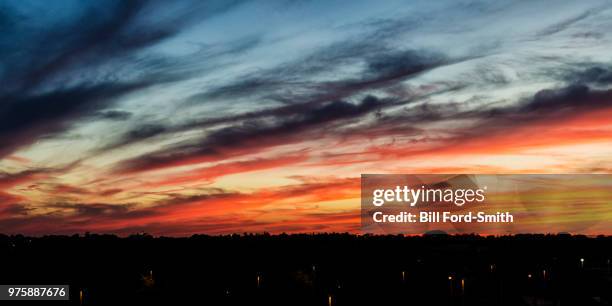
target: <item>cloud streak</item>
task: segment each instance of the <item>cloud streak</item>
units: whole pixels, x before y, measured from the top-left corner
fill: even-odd
[[[612,68],[607,50],[612,47],[611,5],[578,2],[550,5],[534,2],[503,4],[496,3],[416,2],[409,6],[395,2],[335,4],[324,2],[297,3],[233,1],[155,1],[61,2],[45,10],[33,1],[0,5],[0,170],[0,232],[37,234],[91,231],[127,234],[139,231],[171,235],[257,231],[285,232],[318,231],[357,231],[360,173],[484,172],[489,173],[611,172]],[[560,222],[571,217],[559,212],[554,219]]]

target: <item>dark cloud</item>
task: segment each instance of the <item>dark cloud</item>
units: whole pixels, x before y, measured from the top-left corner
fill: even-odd
[[[63,212],[68,211],[72,211],[74,215],[72,216],[83,217],[99,217],[105,215],[118,216],[118,215],[127,213],[132,205],[128,204],[117,204],[95,203],[56,203],[54,204],[48,204],[47,207],[61,210]]]
[[[39,177],[49,175],[53,173],[58,170],[44,168],[38,169],[31,169],[25,170],[18,172],[12,173],[4,172],[0,171],[0,190],[7,188],[33,180]]]
[[[120,204],[96,203],[52,203],[46,205],[47,209],[52,209],[53,211],[49,213],[32,215],[28,212],[34,210],[23,206],[14,206],[10,212],[6,210],[0,212],[0,232],[5,233],[22,233],[26,232],[34,235],[43,234],[66,233],[64,234],[89,231],[98,224],[120,220],[131,219],[135,220],[154,215],[154,212],[147,210],[136,210],[132,209],[133,204],[126,203]]]
[[[120,69],[121,60],[135,60],[134,56],[136,52],[173,36],[194,22],[199,21],[227,10],[238,3],[233,1],[199,3],[192,1],[183,1],[171,3],[159,1],[135,0],[133,1],[107,1],[103,3],[86,3],[72,8],[73,12],[64,20],[58,20],[51,27],[47,24],[36,23],[35,16],[26,16],[20,19],[25,25],[17,24],[14,29],[30,29],[30,32],[16,31],[8,31],[1,40],[10,48],[5,51],[13,61],[8,64],[7,70],[13,73],[1,76],[6,89],[22,90],[28,88],[35,88],[43,82],[71,79],[73,77],[81,77],[80,72],[86,72],[90,75],[99,75],[102,65],[112,63]],[[163,10],[172,10],[173,14],[160,15]],[[27,40],[15,40],[18,36],[27,37]]]
[[[97,153],[103,152],[145,140],[151,140],[157,137],[168,137],[176,133],[195,129],[204,130],[220,125],[232,125],[238,129],[242,126],[249,126],[254,120],[256,125],[265,120],[279,121],[298,112],[307,112],[322,105],[335,101],[352,99],[357,95],[373,90],[386,90],[430,70],[479,57],[449,58],[438,50],[410,49],[399,49],[395,46],[397,37],[415,28],[420,23],[413,18],[404,19],[355,25],[366,29],[364,33],[316,49],[297,59],[266,69],[260,69],[248,72],[225,83],[215,84],[201,92],[186,98],[186,106],[238,100],[242,99],[250,103],[271,102],[281,105],[254,111],[220,115],[209,118],[202,118],[176,124],[170,124],[164,121],[144,122],[119,135],[116,140],[98,149]],[[242,51],[263,42],[260,38],[255,37],[228,48]],[[350,74],[339,72],[348,66],[362,67],[362,71]],[[337,80],[319,80],[321,75],[338,74]],[[399,97],[395,98],[408,100],[406,96]],[[204,46],[203,50],[208,50],[208,46]],[[399,94],[396,89],[394,96]]]
[[[29,212],[33,210],[33,208],[30,208],[22,204],[18,204],[16,203],[14,204],[10,204],[0,209],[0,215],[19,216],[23,216],[28,215]]]
[[[334,45],[329,49],[340,48],[331,55],[326,52],[321,52],[295,63],[258,73],[241,81],[219,87],[207,92],[198,94],[188,98],[190,102],[224,98],[229,99],[247,96],[252,100],[262,93],[275,100],[283,102],[280,106],[256,111],[207,119],[195,120],[178,125],[171,126],[160,123],[145,123],[123,134],[114,142],[98,150],[105,151],[157,136],[194,129],[203,129],[222,124],[245,125],[252,124],[247,120],[272,120],[279,121],[286,117],[295,116],[296,113],[307,113],[327,104],[336,107],[340,105],[332,102],[345,99],[366,90],[371,90],[393,86],[406,79],[440,66],[456,62],[461,60],[449,60],[437,53],[413,50],[397,51],[393,52],[387,51],[364,55],[353,49]],[[320,82],[290,81],[294,79],[304,78],[315,71],[330,69],[339,62],[357,59],[365,61],[366,67],[361,76],[337,81]],[[300,87],[301,93],[292,92],[292,88]],[[400,97],[406,101],[413,97]],[[283,92],[270,93],[279,90]],[[349,59],[341,60],[340,57]]]
[[[441,52],[437,50],[411,49],[397,49],[397,37],[418,26],[421,18],[411,17],[398,20],[388,20],[371,23],[353,25],[353,27],[364,29],[362,33],[315,49],[296,59],[267,69],[261,69],[243,74],[224,84],[216,85],[187,99],[188,104],[210,103],[216,100],[232,99],[265,100],[289,104],[312,103],[322,103],[349,98],[353,95],[362,91],[388,87],[432,69],[466,60],[469,58],[448,58]],[[357,67],[364,66],[363,71],[347,74],[341,70],[350,66]],[[329,79],[329,75],[338,75],[337,80],[321,81],[316,79]]]
[[[389,130],[403,131],[408,121],[408,128],[423,123],[431,123],[437,121],[469,119],[475,123],[463,128],[458,128],[446,131],[447,136],[436,140],[444,147],[460,145],[466,143],[470,140],[511,133],[518,128],[535,124],[541,128],[542,124],[546,125],[552,122],[565,120],[588,112],[608,110],[612,109],[612,90],[597,90],[584,85],[570,85],[559,88],[542,90],[535,93],[532,97],[524,99],[518,103],[507,106],[482,108],[483,109],[463,110],[451,104],[446,107],[435,109],[429,107],[425,108],[426,116],[422,115],[423,107],[419,107],[407,110],[405,114],[388,118],[383,118],[375,125],[380,126],[387,126]],[[433,151],[440,150],[440,147],[434,147]]]
[[[178,131],[182,128],[172,128],[161,123],[156,124],[150,123],[146,123],[141,125],[134,129],[128,131],[124,133],[116,140],[96,150],[98,152],[102,152],[119,148],[123,146],[142,141],[147,140],[171,131]]]
[[[577,23],[586,19],[597,12],[593,10],[587,10],[574,16],[561,21],[555,24],[549,26],[537,32],[535,36],[542,37],[547,37],[554,34],[562,32],[567,29],[571,27]]]
[[[125,3],[109,2],[110,14],[96,14],[93,7],[83,9],[74,19],[68,22],[58,23],[58,26],[39,29],[40,34],[31,33],[27,45],[12,44],[13,48],[28,52],[22,61],[13,62],[10,70],[17,73],[2,79],[9,89],[23,90],[27,87],[36,88],[40,83],[69,72],[98,64],[111,59],[119,53],[127,52],[140,46],[154,41],[156,35],[150,35],[148,39],[132,34],[129,27],[138,13],[145,5],[146,1],[132,1]],[[9,39],[19,33],[9,33],[4,39]],[[24,22],[32,22],[28,17]],[[35,28],[42,25],[32,24]]]
[[[251,225],[254,231],[264,225],[275,226],[269,223],[254,221],[242,218],[238,219],[234,216],[211,216],[201,215],[196,218],[168,223],[167,215],[180,214],[190,210],[200,211],[210,203],[210,209],[219,209],[218,205],[223,204],[225,208],[246,211],[259,209],[271,201],[282,199],[309,197],[313,200],[320,200],[322,196],[334,197],[344,194],[349,190],[356,191],[359,185],[359,178],[349,178],[333,180],[324,180],[313,178],[303,178],[299,184],[283,186],[264,192],[264,197],[257,193],[240,193],[217,188],[201,188],[197,194],[189,195],[177,193],[155,195],[165,197],[146,207],[140,207],[135,203],[119,203],[115,204],[98,202],[87,203],[83,202],[59,202],[46,204],[45,208],[52,211],[42,214],[28,214],[31,208],[21,205],[11,207],[10,212],[0,210],[0,232],[9,234],[26,232],[30,234],[74,233],[87,231],[102,232],[109,232],[117,234],[131,234],[144,231],[151,233],[176,234],[210,232],[232,232],[238,230],[247,230]],[[329,218],[328,221],[344,221],[348,218],[338,216],[334,218]],[[306,219],[314,220],[313,216],[306,216]]]
[[[165,200],[161,201],[156,205],[154,209],[165,208],[176,206],[184,205],[194,203],[200,203],[205,201],[221,199],[229,198],[241,195],[239,193],[227,192],[224,190],[219,189],[213,191],[209,193],[204,193],[193,195],[186,196],[178,194],[171,194],[169,198]]]
[[[522,127],[535,126],[541,130],[551,123],[566,120],[587,113],[612,110],[612,89],[595,89],[586,85],[576,84],[570,84],[563,87],[541,90],[526,98],[520,99],[515,103],[502,106],[490,105],[467,109],[465,103],[451,103],[441,104],[421,103],[404,107],[402,111],[397,111],[383,114],[373,122],[357,125],[343,131],[338,131],[336,135],[345,135],[349,137],[359,137],[363,139],[386,137],[392,140],[391,147],[395,146],[395,137],[409,137],[395,148],[404,154],[414,154],[436,152],[440,152],[444,149],[469,144],[471,140],[496,137],[511,133]],[[427,130],[417,128],[423,125],[447,122],[453,122],[462,121],[471,123],[466,126],[449,129],[438,129],[436,137],[428,136]],[[337,164],[345,160],[364,161],[363,157],[372,152],[365,151],[328,156]],[[416,142],[425,142],[431,145],[424,149],[399,149],[405,145],[410,145]],[[374,161],[380,157],[370,157],[364,160]],[[378,151],[377,147],[373,148],[373,152]]]
[[[103,197],[107,197],[112,196],[119,193],[123,192],[125,190],[119,188],[115,188],[111,189],[103,190],[97,194]]]
[[[90,86],[58,90],[36,95],[5,96],[0,103],[0,157],[6,156],[21,146],[30,144],[41,137],[54,134],[68,128],[70,124],[80,117],[94,112],[107,106],[117,98],[125,94],[149,85],[145,83],[122,84],[118,83],[106,83]]]
[[[0,158],[23,146],[28,145],[43,137],[60,133],[79,120],[96,118],[102,120],[125,120],[131,117],[129,113],[111,109],[118,97],[156,85],[189,77],[188,71],[175,71],[166,65],[159,65],[159,59],[148,56],[142,51],[175,35],[193,23],[223,12],[234,6],[237,2],[212,2],[202,3],[186,1],[172,3],[159,1],[136,0],[132,1],[108,1],[103,4],[90,2],[66,9],[64,19],[41,23],[32,15],[21,15],[7,5],[0,8],[0,14],[8,25],[2,29],[0,54],[3,58],[0,71]],[[51,11],[42,18],[59,19]],[[174,14],[159,14],[165,10],[170,10]]]
[[[398,78],[403,78],[411,76],[450,62],[440,54],[414,50],[405,50],[407,51],[382,52],[372,56],[368,56],[366,59],[367,66],[365,75],[371,77],[367,79],[371,82],[380,79],[385,79],[392,80]]]
[[[132,117],[132,113],[131,112],[115,110],[109,110],[107,111],[102,111],[95,114],[94,117],[100,119],[123,121],[130,119]]]
[[[571,82],[586,84],[591,84],[604,86],[612,84],[612,66],[594,66],[579,72],[569,75],[568,78]]]
[[[21,204],[12,204],[0,209],[0,233],[20,233],[27,232],[32,234],[71,233],[95,230],[97,224],[104,224],[121,220],[128,220],[134,222],[144,222],[143,228],[151,229],[157,226],[147,224],[156,222],[146,221],[150,218],[160,217],[179,206],[187,205],[195,203],[201,204],[205,202],[240,195],[236,193],[229,193],[217,188],[212,188],[204,191],[200,194],[187,196],[178,194],[168,194],[166,199],[160,200],[152,206],[140,208],[134,203],[119,203],[115,204],[95,202],[96,203],[68,202],[49,203],[45,205],[46,210],[51,209],[49,213],[34,215],[28,215],[33,209]],[[139,231],[131,227],[119,227],[115,226],[108,229],[107,231],[119,234],[132,234]],[[181,224],[178,228],[188,227],[188,224]]]
[[[581,108],[595,108],[599,106],[604,106],[604,103],[609,102],[604,100],[600,102],[597,101],[597,97],[609,95],[609,92],[595,91],[590,90],[590,88],[584,85],[570,85],[570,86],[558,89],[552,89],[542,90],[536,93],[530,100],[519,107],[519,111],[527,114],[540,113],[546,111],[559,111],[567,108],[574,110]]]
[[[255,97],[287,103],[324,102],[346,98],[366,89],[370,90],[390,86],[426,71],[445,65],[451,64],[465,59],[448,59],[439,53],[423,50],[409,50],[391,51],[376,42],[360,42],[337,43],[291,63],[284,64],[274,68],[244,76],[237,81],[217,87],[195,95],[187,100],[192,103],[203,102],[219,99],[234,99],[244,97]],[[365,70],[350,77],[333,81],[309,81],[310,78],[322,73],[331,73],[348,64],[365,64]]]
[[[212,131],[203,138],[184,143],[149,154],[121,162],[117,169],[128,172],[141,171],[170,166],[176,163],[183,163],[195,159],[212,160],[221,159],[233,155],[232,151],[250,151],[251,153],[263,148],[319,136],[325,134],[326,129],[331,129],[337,122],[356,119],[382,108],[397,105],[397,101],[384,101],[369,95],[359,103],[352,103],[344,101],[337,101],[313,107],[281,116],[271,116],[267,119],[247,121]]]
[[[494,106],[462,111],[458,104],[453,103],[438,107],[424,104],[409,110],[403,118],[409,117],[412,122],[426,122],[432,120],[471,119],[478,120],[493,127],[505,124],[513,126],[522,122],[533,120],[546,120],[557,117],[561,118],[566,115],[577,115],[587,111],[606,109],[612,107],[612,90],[606,90],[594,89],[586,85],[578,84],[571,84],[564,87],[540,90],[528,98],[523,99],[514,104],[498,107]]]
[[[0,171],[0,190],[4,188],[10,187],[28,182],[43,177],[51,176],[69,171],[79,164],[79,160],[68,164],[52,168],[32,168],[24,170],[17,172],[10,172]]]
[[[88,195],[92,193],[91,191],[85,188],[64,184],[57,184],[53,186],[52,185],[53,193],[61,196],[74,195]]]

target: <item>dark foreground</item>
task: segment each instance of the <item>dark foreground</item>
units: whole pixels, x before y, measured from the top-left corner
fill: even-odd
[[[33,238],[0,235],[0,284],[70,284],[71,301],[37,301],[29,303],[40,305],[179,305],[383,305],[610,305],[612,300],[612,284],[610,261],[612,257],[612,237],[587,238],[582,236],[550,236],[536,235],[506,237],[450,236],[412,237],[386,236],[356,236],[345,234],[319,235],[241,236],[174,238],[154,238],[144,235],[121,238],[105,235]],[[26,305],[22,301],[13,304]],[[0,300],[1,305],[10,304]]]

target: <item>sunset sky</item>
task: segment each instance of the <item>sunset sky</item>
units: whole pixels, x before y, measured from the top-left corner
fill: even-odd
[[[90,232],[126,235],[139,232],[161,235],[221,234],[251,232],[358,232],[360,224],[360,173],[612,173],[612,4],[601,1],[316,1],[0,1],[0,233],[41,235]],[[596,212],[612,215],[612,207],[606,202]],[[577,217],[559,211],[559,221]],[[612,227],[599,227],[601,233],[612,234]],[[530,229],[545,232],[547,227],[535,225]]]

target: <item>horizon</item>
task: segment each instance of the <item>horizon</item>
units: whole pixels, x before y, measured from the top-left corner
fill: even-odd
[[[303,236],[345,236],[347,235],[357,237],[376,237],[380,238],[385,237],[418,238],[432,238],[459,237],[475,237],[489,239],[507,238],[540,237],[585,238],[591,239],[606,238],[612,238],[612,235],[600,234],[592,235],[577,233],[550,233],[546,232],[530,233],[498,234],[464,233],[447,233],[443,231],[436,230],[432,230],[425,233],[419,234],[386,233],[336,232],[307,232],[287,233],[249,232],[222,234],[217,234],[195,233],[188,236],[174,236],[154,235],[144,232],[121,235],[110,233],[85,232],[68,234],[46,234],[38,236],[34,235],[14,234],[10,234],[0,233],[0,236],[9,237],[37,238],[70,237],[84,238],[90,236],[113,236],[119,238],[148,237],[156,239],[161,238],[187,238],[208,237],[213,238],[238,237],[280,237]]]

